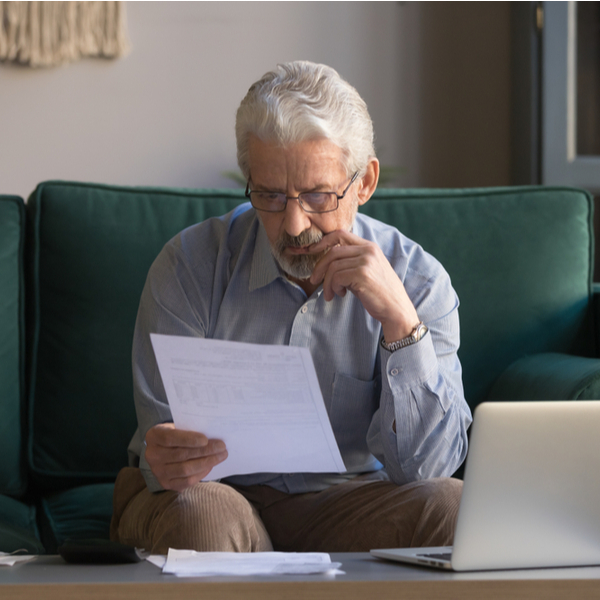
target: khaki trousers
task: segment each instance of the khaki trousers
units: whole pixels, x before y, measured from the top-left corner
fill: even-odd
[[[202,551],[289,551],[364,552],[373,548],[451,545],[463,482],[450,478],[431,479],[402,486],[393,485],[382,473],[367,474],[317,493],[287,494],[263,485],[242,487],[213,482],[202,482],[180,493],[169,491],[149,493],[139,469],[127,467],[120,472],[115,485],[111,539],[161,554],[166,554],[169,547]]]

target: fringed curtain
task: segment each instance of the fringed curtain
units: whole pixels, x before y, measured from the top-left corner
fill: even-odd
[[[105,2],[67,2],[15,1],[13,2],[0,2],[0,61],[11,61],[34,67],[49,67],[72,61],[84,56],[95,56],[114,58],[122,56],[128,52],[130,47],[126,32],[124,7],[122,2],[113,1]]]

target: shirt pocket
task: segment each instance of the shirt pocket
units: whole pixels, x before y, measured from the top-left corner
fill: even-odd
[[[348,471],[360,470],[373,462],[373,456],[368,450],[366,438],[368,430],[374,414],[378,408],[381,386],[381,380],[379,376],[371,381],[360,380],[337,372],[334,377],[330,413],[330,419],[333,431]]]

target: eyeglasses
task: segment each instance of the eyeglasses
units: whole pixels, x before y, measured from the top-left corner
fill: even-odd
[[[337,210],[339,206],[339,202],[346,194],[351,186],[358,177],[358,170],[352,177],[349,183],[340,196],[334,192],[304,192],[295,197],[291,197],[282,192],[260,191],[250,191],[250,182],[248,181],[245,192],[245,196],[249,198],[253,207],[258,210],[269,212],[283,212],[286,208],[288,199],[296,199],[305,212],[312,213],[322,213],[331,212]]]

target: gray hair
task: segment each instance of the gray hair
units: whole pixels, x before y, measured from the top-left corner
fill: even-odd
[[[364,172],[370,159],[375,157],[373,128],[366,104],[354,87],[341,78],[335,70],[327,66],[306,61],[296,61],[278,65],[276,69],[267,73],[258,81],[252,85],[237,111],[236,122],[237,156],[239,166],[245,177],[249,179],[249,162],[248,151],[250,135],[255,135],[263,141],[276,142],[284,147],[310,139],[326,138],[341,148],[345,159],[345,166],[348,177],[357,171]]]

